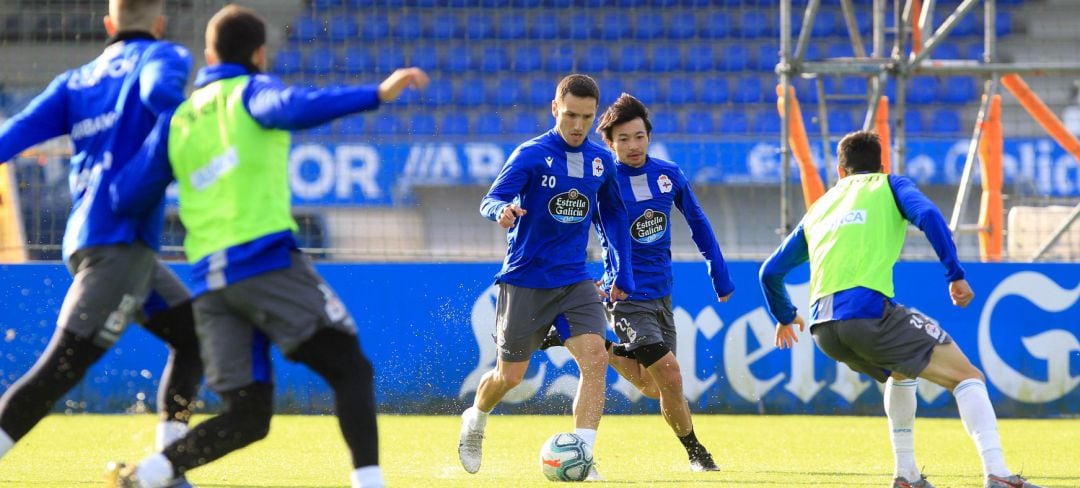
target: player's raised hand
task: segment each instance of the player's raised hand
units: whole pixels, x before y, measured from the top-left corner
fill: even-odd
[[[378,86],[378,96],[381,102],[390,102],[397,99],[404,89],[411,86],[415,89],[424,89],[430,82],[428,75],[422,69],[413,67],[397,69]]]
[[[794,344],[798,342],[797,334],[792,325],[798,324],[799,328],[799,332],[804,331],[806,326],[804,319],[797,314],[791,324],[777,324],[774,343],[775,346],[781,349],[793,348]]]
[[[949,285],[949,293],[953,304],[962,308],[966,307],[974,297],[974,294],[968,283],[965,279],[962,279],[951,282]]]
[[[613,301],[620,301],[624,300],[628,298],[628,294],[620,289],[617,285],[613,284],[610,293],[610,299]]]
[[[730,299],[734,292],[733,290],[732,292],[724,296],[718,296],[718,301],[721,303],[725,303]]]
[[[515,204],[509,204],[504,208],[497,221],[500,226],[505,229],[508,229],[514,225],[517,218],[525,215],[527,211]]]

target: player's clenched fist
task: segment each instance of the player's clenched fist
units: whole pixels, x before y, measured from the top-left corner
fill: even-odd
[[[502,228],[507,229],[513,226],[517,218],[526,215],[526,210],[515,204],[509,204],[504,208],[497,221]]]
[[[429,77],[422,69],[413,67],[397,69],[378,86],[378,96],[381,102],[390,102],[396,100],[405,88],[410,87],[420,90],[426,87],[429,83]]]

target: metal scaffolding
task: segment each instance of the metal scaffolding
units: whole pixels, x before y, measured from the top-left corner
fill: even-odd
[[[896,110],[892,110],[892,141],[895,153],[894,172],[902,174],[907,150],[905,120],[908,79],[915,74],[944,75],[976,75],[982,78],[984,95],[970,141],[950,223],[952,232],[976,232],[981,229],[975,224],[964,225],[960,221],[972,182],[972,176],[990,100],[998,92],[1001,76],[1012,73],[1043,75],[1080,74],[1080,63],[997,63],[997,15],[996,0],[964,0],[934,29],[932,23],[936,0],[923,0],[916,19],[917,0],[893,0],[894,36],[891,50],[886,54],[886,32],[887,0],[873,0],[871,53],[866,52],[851,0],[841,0],[842,12],[855,58],[828,59],[823,61],[804,61],[810,36],[822,0],[807,0],[798,40],[792,47],[792,0],[780,0],[780,55],[776,70],[783,93],[788,94],[794,77],[814,78],[818,97],[820,126],[826,157],[830,158],[830,137],[826,120],[827,109],[821,77],[825,75],[862,75],[868,79],[866,115],[863,122],[863,129],[872,129],[880,97],[890,79],[896,82]],[[932,60],[931,56],[966,14],[970,16],[980,2],[984,7],[984,54],[982,60]],[[781,119],[781,230],[785,235],[793,228],[790,212],[790,177],[791,153],[789,124],[791,103],[785,103]],[[1069,225],[1080,213],[1079,203],[1072,216],[1054,234],[1041,251],[1040,255],[1067,230]],[[917,27],[926,37],[908,53],[909,26]]]

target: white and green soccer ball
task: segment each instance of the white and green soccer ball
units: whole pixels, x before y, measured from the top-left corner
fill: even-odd
[[[581,437],[573,433],[557,433],[549,438],[542,446],[540,452],[540,465],[542,472],[547,479],[553,481],[583,481],[588,475],[593,464],[593,456],[591,448]]]

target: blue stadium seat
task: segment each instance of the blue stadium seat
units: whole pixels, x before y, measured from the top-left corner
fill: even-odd
[[[328,122],[323,124],[298,131],[298,132],[304,136],[323,137],[331,136],[334,134],[335,130],[333,123]]]
[[[569,8],[574,6],[574,0],[545,0],[542,4],[548,7],[558,9],[562,9]]]
[[[958,104],[962,104],[974,101],[978,98],[979,90],[975,79],[969,76],[947,78],[940,86],[941,91],[937,98],[941,102]]]
[[[662,91],[665,95],[664,101],[673,105],[678,105],[692,103],[696,101],[696,95],[695,82],[696,78],[692,77],[673,76],[665,79],[665,81],[661,84],[665,87]]]
[[[946,134],[953,135],[962,132],[963,128],[960,116],[955,110],[949,109],[937,109],[932,113],[930,125],[930,131],[935,134]]]
[[[405,126],[397,115],[391,112],[380,112],[376,118],[372,128],[373,133],[379,135],[398,135],[405,132]]]
[[[855,18],[856,16],[856,23],[859,30],[860,34],[865,35],[870,34],[872,30],[872,18],[871,9],[856,9]]]
[[[495,25],[496,32],[495,34],[497,38],[502,39],[515,40],[525,38],[527,33],[527,26],[525,17],[521,13],[513,12],[501,14],[498,22]]]
[[[807,45],[807,47],[804,56],[804,60],[815,61],[819,60],[823,60],[825,56],[820,47],[820,43],[811,43]],[[776,55],[778,61],[779,57],[779,48],[777,45],[777,51]]]
[[[467,8],[473,6],[475,0],[447,0],[446,6],[453,8]]]
[[[831,36],[835,34],[840,35],[846,34],[846,27],[836,11],[825,9],[820,9],[812,27],[811,34],[816,37],[824,37]],[[801,20],[796,17],[793,21],[797,24],[801,23]]]
[[[939,84],[937,79],[929,76],[916,76],[911,78],[911,82],[908,86],[906,100],[909,103],[929,103],[935,100]]]
[[[667,111],[666,111],[650,115],[650,120],[653,126],[653,133],[667,135],[681,133],[681,125],[677,115],[675,112]]]
[[[413,136],[432,136],[436,134],[437,126],[434,116],[426,112],[415,112],[410,115],[409,122],[409,134]]]
[[[958,45],[951,43],[943,43],[937,47],[932,55],[932,59],[943,59],[948,60],[957,59],[961,59],[960,49]]]
[[[430,8],[437,7],[441,6],[441,2],[438,0],[415,0],[416,7],[423,8]]]
[[[422,99],[425,104],[436,106],[440,106],[452,103],[454,96],[453,86],[450,81],[445,79],[439,80],[438,79],[431,82],[427,88],[422,93]]]
[[[334,69],[335,61],[335,53],[331,49],[325,48],[316,48],[308,52],[305,62],[304,71],[309,74],[322,75],[328,74]]]
[[[602,19],[602,23],[598,28],[594,30],[593,37],[605,40],[616,41],[630,36],[630,29],[633,22],[629,16],[622,12],[608,12],[603,15]]]
[[[715,39],[726,38],[732,35],[734,22],[731,16],[728,12],[717,10],[713,10],[706,16],[701,25],[700,37],[708,39]]]
[[[501,77],[495,83],[491,84],[490,90],[486,98],[489,102],[502,106],[511,106],[522,103],[521,86],[519,79],[508,77]]]
[[[343,118],[338,126],[338,133],[343,135],[352,136],[358,136],[364,133],[364,116],[348,116],[350,117]]]
[[[905,128],[908,133],[917,134],[922,134],[925,130],[921,112],[917,109],[906,109],[904,120]]]
[[[699,86],[699,90],[695,97],[700,102],[708,104],[723,104],[730,101],[730,94],[729,85],[727,77],[714,76],[702,80]]]
[[[793,84],[798,101],[803,104],[818,104],[818,99],[815,80],[796,79]],[[775,87],[773,92],[775,95]]]
[[[685,117],[686,118],[685,129],[686,133],[695,135],[712,134],[715,130],[712,112],[707,110],[696,110],[686,112]]]
[[[828,45],[825,56],[827,58],[854,58],[854,49],[849,42],[844,41],[842,42],[835,42]]]
[[[295,74],[300,72],[303,61],[301,51],[294,49],[282,49],[277,52],[274,59],[274,72],[283,75]]]
[[[532,23],[529,33],[530,37],[534,39],[549,40],[558,39],[560,31],[559,17],[552,15],[535,15],[531,17]]]
[[[347,74],[359,74],[371,71],[374,65],[372,58],[369,52],[366,48],[358,46],[352,46],[346,49],[340,63],[342,71]]]
[[[633,83],[629,93],[647,105],[651,105],[660,101],[660,83],[653,77],[643,77],[638,79]]]
[[[682,5],[688,7],[694,7],[701,8],[710,6],[711,0],[682,0]]]
[[[496,72],[507,71],[510,67],[510,60],[504,48],[498,45],[492,45],[483,48],[480,60],[480,67],[481,71],[492,73]]]
[[[649,19],[639,19],[639,21],[634,24],[633,37],[639,40],[653,40],[662,37],[664,30],[663,22],[658,18],[651,18]]]
[[[423,25],[423,18],[417,14],[402,14],[397,20],[393,28],[394,37],[404,40],[414,41],[422,37],[424,32]]]
[[[349,15],[338,15],[331,18],[328,25],[328,38],[334,42],[342,42],[357,36],[359,29],[357,22]]]
[[[749,122],[747,114],[741,110],[729,110],[722,113],[720,119],[719,132],[726,134],[747,134],[749,131]]]
[[[608,0],[578,0],[581,5],[586,8],[597,9],[607,7]]]
[[[966,16],[961,17],[952,31],[951,34],[958,37],[977,35],[981,29],[977,17],[980,15],[974,11],[970,11]]]
[[[770,71],[774,70],[776,65],[779,61],[779,47],[777,43],[767,42],[758,45],[756,52],[757,54],[754,60],[753,67],[762,71]]]
[[[739,31],[742,37],[746,38],[761,37],[767,37],[773,34],[770,24],[769,19],[764,12],[754,9],[747,9],[742,12],[739,23]]]
[[[974,42],[967,45],[963,50],[963,59],[979,60],[983,60],[984,50],[984,44],[981,42]]]
[[[737,44],[731,44],[725,47],[720,58],[719,68],[724,71],[744,71],[749,69],[750,65],[750,50],[745,44],[739,43]]]
[[[460,36],[461,30],[458,16],[453,14],[442,13],[437,15],[432,19],[431,32],[431,38],[438,40],[442,40],[453,39]]]
[[[766,88],[758,76],[744,76],[736,80],[731,92],[731,101],[735,103],[757,103],[764,100]],[[769,87],[770,92],[774,90]]]
[[[543,0],[512,0],[511,5],[516,8],[521,8],[532,9],[539,8],[543,6]]]
[[[473,40],[481,40],[491,38],[493,34],[493,23],[490,15],[484,14],[471,14],[466,18],[465,30],[466,38]]]
[[[831,134],[846,134],[853,131],[858,127],[854,117],[849,110],[841,108],[834,108],[829,110],[828,119],[829,130]]]
[[[653,7],[665,8],[674,7],[679,4],[679,0],[649,0],[649,5]]]
[[[646,4],[646,0],[616,0],[616,6],[626,8],[635,8],[644,7]]]
[[[761,111],[756,116],[753,125],[754,133],[763,134],[770,134],[774,135],[780,133],[781,125],[780,117],[778,112],[775,108]]]
[[[508,130],[515,134],[536,134],[543,130],[538,122],[537,117],[532,112],[524,111],[519,111],[511,117]]]
[[[624,44],[619,47],[619,53],[615,60],[613,68],[617,71],[624,72],[644,71],[648,65],[647,52],[644,46],[640,44]]]
[[[409,60],[410,65],[430,71],[440,69],[443,64],[439,55],[438,49],[434,46],[430,45],[419,45],[412,48]]]
[[[321,20],[316,18],[306,16],[302,16],[295,19],[289,30],[289,39],[298,42],[312,42],[319,38],[323,31],[323,24]]]
[[[714,51],[712,46],[708,44],[695,44],[688,47],[687,50],[684,65],[684,69],[688,71],[698,72],[714,70]]]
[[[501,117],[496,113],[485,113],[478,116],[474,131],[475,134],[486,135],[498,135],[503,133],[503,125]]]
[[[672,43],[654,44],[649,65],[652,71],[663,72],[678,71],[681,67],[683,62],[680,45]]]
[[[475,56],[473,52],[472,46],[458,44],[452,47],[448,54],[445,67],[447,71],[454,73],[465,73],[473,70]]]
[[[342,6],[342,0],[312,0],[311,4],[314,9],[330,9]]]
[[[697,16],[691,11],[678,10],[669,17],[667,28],[667,38],[674,39],[680,40],[693,38],[696,34],[697,30]]]
[[[579,41],[589,39],[591,34],[595,28],[591,22],[583,21],[575,17],[570,17],[577,21],[570,21],[565,26],[565,36],[567,39]]]
[[[512,61],[514,70],[520,72],[532,72],[540,70],[542,65],[542,56],[540,48],[534,44],[520,44],[515,48]]]
[[[476,77],[462,79],[458,81],[455,100],[458,105],[473,107],[481,105],[485,103],[485,86],[484,79]]]
[[[384,46],[376,52],[375,70],[381,73],[389,73],[406,65],[404,52],[400,47],[394,46]]]
[[[562,73],[568,72],[573,70],[575,59],[574,46],[571,44],[557,44],[552,47],[544,61],[544,69],[551,72]]]
[[[360,25],[360,38],[367,41],[383,40],[389,36],[390,32],[390,25],[388,20],[385,16],[373,15],[365,15],[362,19]]]
[[[1012,17],[1011,13],[1007,10],[998,9],[995,17],[996,27],[995,31],[998,36],[1007,36],[1012,32],[1013,26]]]
[[[600,86],[601,105],[606,106],[614,102],[626,89],[624,83],[621,78],[615,77],[608,77],[599,82]]]
[[[539,106],[544,104],[548,104],[553,100],[554,96],[555,86],[551,80],[539,77],[530,77],[527,87],[526,97],[530,106]]]
[[[505,8],[511,6],[511,2],[508,0],[482,0],[479,2],[481,7],[488,8]]]
[[[586,47],[583,52],[577,63],[579,70],[586,73],[597,73],[607,70],[611,63],[607,45],[603,44],[591,44]]]

